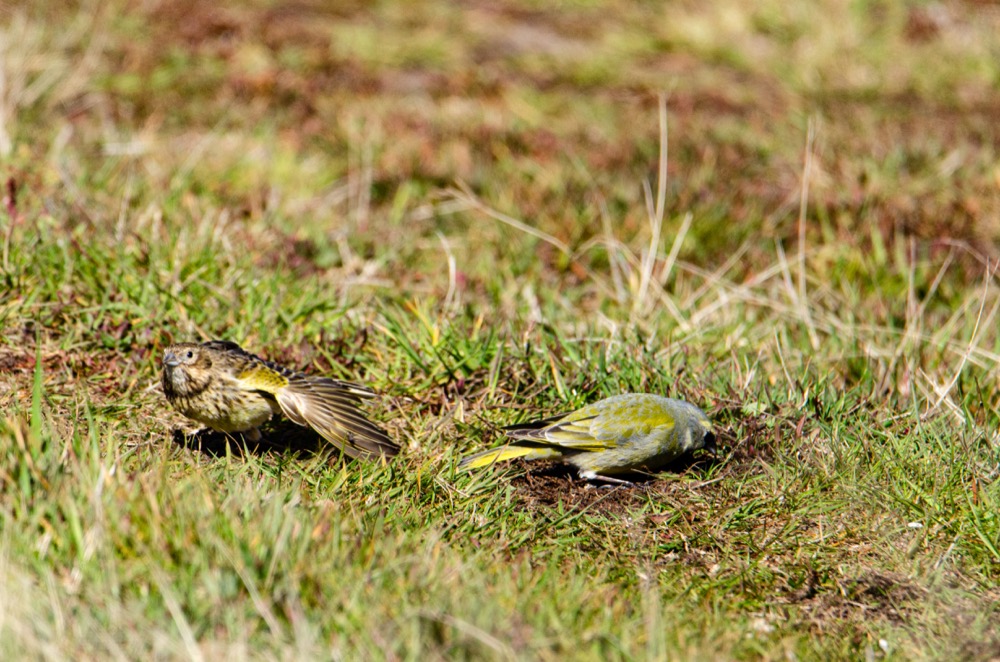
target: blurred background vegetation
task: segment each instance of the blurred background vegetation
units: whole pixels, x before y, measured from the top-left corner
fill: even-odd
[[[351,656],[544,657],[984,657],[995,656],[999,549],[997,425],[1000,420],[1000,288],[1000,5],[990,1],[630,2],[620,0],[461,2],[41,1],[0,4],[0,274],[0,481],[2,650],[62,658]],[[165,409],[156,385],[160,350],[171,341],[223,337],[299,368],[367,382],[387,395],[375,414],[408,449],[393,467],[362,471],[284,454],[214,457],[169,442],[178,417]],[[633,493],[598,494],[557,475],[455,474],[454,458],[492,442],[497,427],[627,390],[657,391],[702,404],[719,425],[729,452],[720,464],[699,463]]]

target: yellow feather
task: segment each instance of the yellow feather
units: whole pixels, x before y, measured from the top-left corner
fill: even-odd
[[[466,458],[462,461],[460,466],[470,468],[476,468],[488,466],[494,463],[522,457],[529,459],[553,459],[561,457],[562,453],[553,448],[545,448],[511,445],[489,450]]]
[[[289,381],[284,375],[261,364],[255,364],[237,375],[237,379],[242,389],[249,390],[261,391],[272,394],[276,394],[281,389],[287,386]]]

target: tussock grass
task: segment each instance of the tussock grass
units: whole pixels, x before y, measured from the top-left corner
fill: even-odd
[[[576,658],[986,658],[997,651],[1000,362],[995,101],[997,18],[985,5],[881,7],[831,1],[813,5],[719,3],[661,8],[612,1],[557,8],[515,2],[485,7],[244,3],[210,10],[202,3],[34,5],[0,13],[0,154],[3,158],[0,408],[0,654],[49,659]],[[384,395],[369,409],[405,450],[388,466],[349,464],[322,447],[289,448],[279,427],[259,449],[195,436],[157,391],[159,353],[172,340],[230,338],[267,357],[308,371],[367,383]],[[725,451],[719,459],[690,458],[635,489],[595,490],[556,468],[515,464],[474,473],[457,471],[459,457],[494,443],[503,427],[626,391],[651,391],[696,402],[718,423]]]

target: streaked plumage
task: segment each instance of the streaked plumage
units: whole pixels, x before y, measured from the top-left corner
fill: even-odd
[[[461,466],[473,468],[520,457],[528,460],[543,459],[559,459],[576,467],[583,479],[606,478],[611,475],[659,468],[686,452],[704,448],[714,452],[715,437],[710,421],[698,407],[683,401],[650,394],[623,394],[602,400],[570,413],[523,425],[511,426],[505,430],[511,442],[506,445],[478,453],[464,459]]]
[[[244,350],[236,343],[216,340],[201,344],[181,343],[168,347],[163,358],[162,385],[167,400],[182,414],[220,432],[243,432],[251,440],[261,437],[257,428],[275,414],[282,414],[297,424],[310,427],[349,456],[368,459],[379,456],[392,457],[400,450],[384,431],[367,419],[359,408],[362,400],[373,397],[374,392],[363,386],[322,377],[308,376],[267,361]]]

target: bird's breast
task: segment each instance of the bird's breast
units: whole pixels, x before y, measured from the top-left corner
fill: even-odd
[[[275,410],[276,403],[259,393],[226,387],[225,383],[217,383],[196,391],[178,391],[171,395],[167,395],[168,401],[182,414],[221,432],[243,432],[257,427],[267,421]]]

